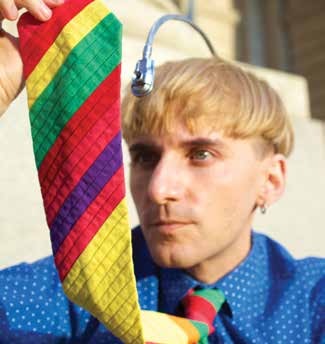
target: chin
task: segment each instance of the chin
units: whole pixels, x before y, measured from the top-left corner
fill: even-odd
[[[149,250],[154,261],[158,266],[166,268],[171,268],[186,269],[190,268],[195,265],[196,265],[192,255],[188,252],[184,252],[184,247],[180,248],[181,247],[165,247],[168,245],[163,245],[163,247],[155,247]]]

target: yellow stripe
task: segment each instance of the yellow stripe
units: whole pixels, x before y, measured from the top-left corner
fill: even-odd
[[[152,342],[162,344],[184,344],[193,343],[188,337],[184,331],[178,324],[173,321],[173,316],[167,315],[167,314],[150,311],[141,310],[141,318],[143,326],[144,336],[145,342]],[[187,318],[183,320],[188,322]]]
[[[143,343],[140,315],[134,274],[133,270],[131,246],[131,234],[127,216],[127,206],[124,198],[105,222],[74,264],[63,282],[63,288],[67,295],[76,303],[88,310],[116,335],[121,336],[124,343]]]
[[[63,282],[66,291],[73,289],[74,291],[82,289],[82,285],[86,282],[91,284],[96,275],[89,279],[89,274],[80,276],[80,273],[87,272],[93,272],[97,270],[107,251],[113,249],[116,240],[117,242],[117,250],[115,250],[110,255],[110,260],[113,260],[119,252],[119,246],[124,243],[122,240],[118,240],[125,236],[126,228],[120,228],[119,231],[117,225],[122,225],[121,221],[125,223],[126,221],[126,206],[125,199],[123,199],[110,215],[81,254],[72,267]],[[96,254],[96,259],[94,262],[94,257]]]
[[[39,96],[49,84],[73,49],[87,34],[93,30],[96,25],[110,13],[110,12],[103,2],[98,0],[91,3],[87,6],[66,25],[30,75],[27,80],[26,83],[29,96],[28,103],[30,109],[31,107]]]

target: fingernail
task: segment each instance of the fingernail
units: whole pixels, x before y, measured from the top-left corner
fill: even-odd
[[[14,2],[10,7],[10,17],[11,15],[12,19],[15,19],[17,17],[18,13],[17,7],[16,6]]]
[[[41,3],[41,7],[40,9],[44,17],[49,18],[51,17],[52,13],[50,9],[43,3]]]
[[[51,0],[51,1],[54,6],[61,5],[64,3],[64,0]]]

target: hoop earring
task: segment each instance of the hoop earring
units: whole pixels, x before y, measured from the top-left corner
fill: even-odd
[[[260,211],[262,215],[265,215],[267,211],[267,207],[265,203],[264,204],[260,206]]]

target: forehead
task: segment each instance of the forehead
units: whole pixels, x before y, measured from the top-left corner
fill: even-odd
[[[179,121],[175,121],[172,127],[168,130],[163,130],[158,133],[156,132],[147,132],[135,135],[131,141],[134,142],[140,141],[145,142],[151,142],[159,145],[163,145],[176,146],[184,142],[195,140],[212,140],[221,141],[227,138],[219,131],[211,129],[207,126],[201,126],[193,128],[190,128],[183,123]]]
[[[178,121],[170,132],[164,131],[158,134],[156,133],[149,133],[141,134],[132,138],[128,143],[130,152],[133,151],[152,149],[163,151],[173,150],[176,149],[181,150],[192,149],[193,147],[204,148],[212,148],[217,150],[225,156],[229,157],[243,159],[244,157],[253,156],[259,160],[265,155],[261,153],[265,144],[260,139],[256,138],[237,139],[226,135],[221,131],[210,127],[207,125],[196,127],[194,131],[182,124]]]
[[[231,138],[224,135],[219,131],[206,127],[195,130],[195,132],[190,131],[186,126],[178,125],[170,132],[165,132],[158,135],[154,134],[144,134],[134,137],[129,143],[129,147],[130,151],[135,151],[145,149],[153,149],[162,151],[175,150],[188,150],[194,147],[203,148],[213,148],[226,155],[233,156],[238,154],[248,148],[251,150],[251,145],[250,140],[240,140]]]

